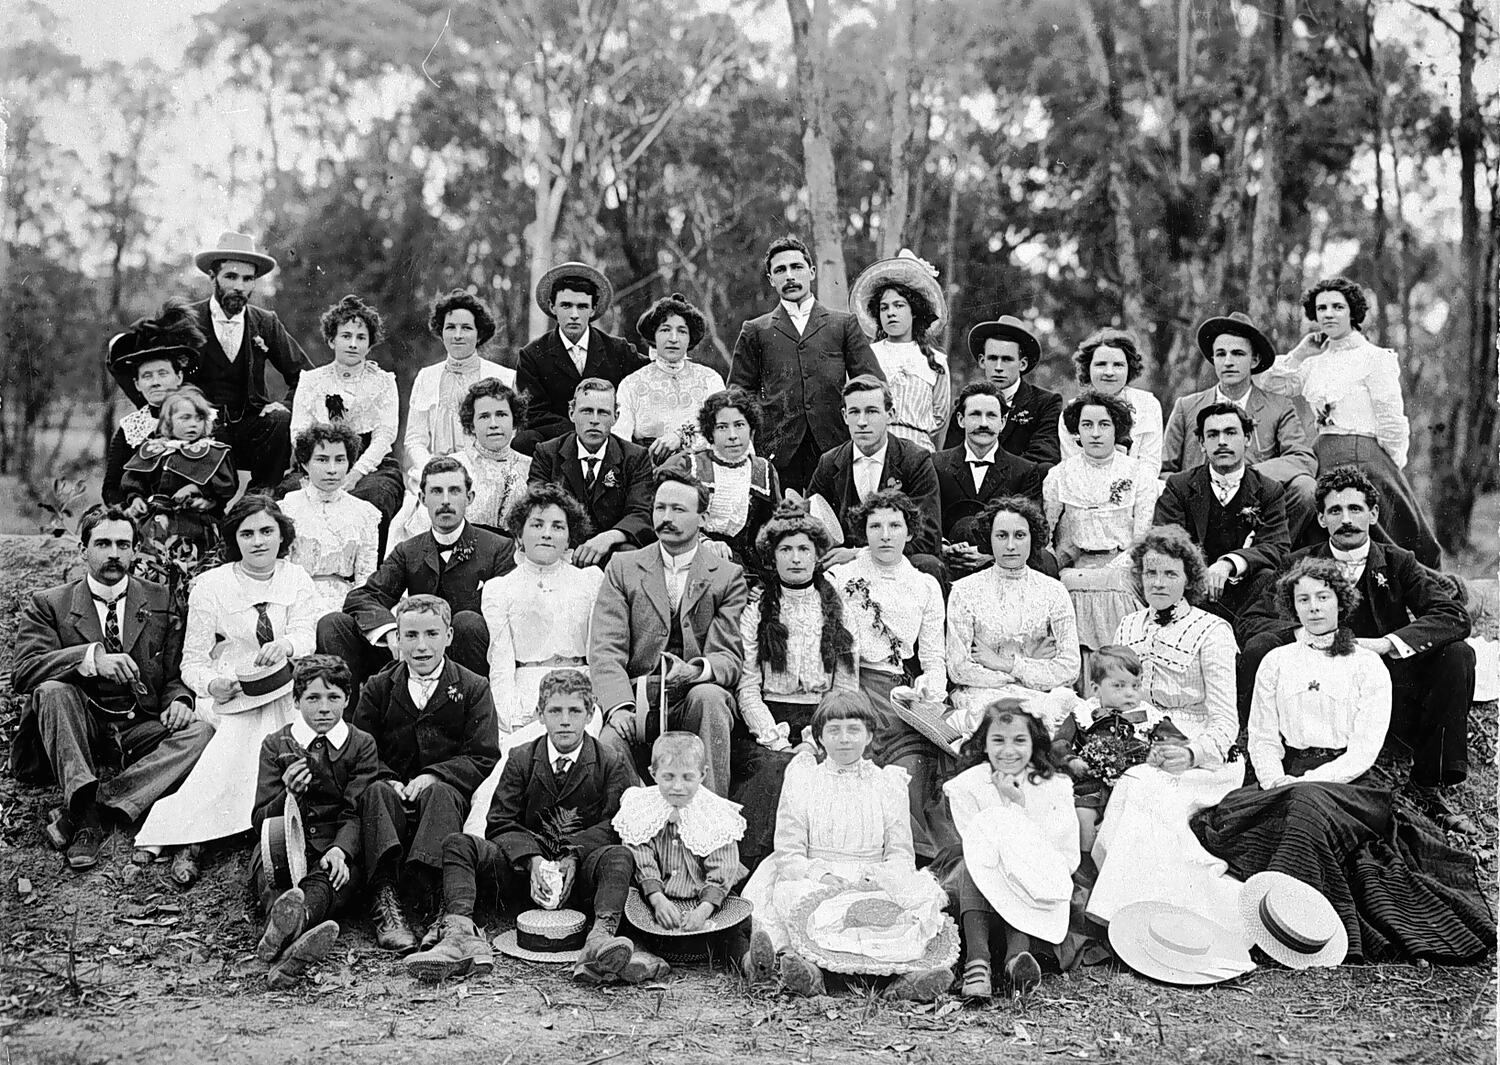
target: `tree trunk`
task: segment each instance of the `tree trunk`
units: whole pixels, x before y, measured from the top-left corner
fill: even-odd
[[[1388,260],[1388,242],[1389,226],[1386,208],[1384,149],[1386,129],[1385,83],[1378,68],[1378,54],[1373,25],[1375,14],[1372,0],[1366,0],[1363,21],[1363,37],[1358,48],[1360,61],[1370,85],[1371,128],[1374,142],[1373,148],[1375,204],[1372,249],[1369,259],[1372,287],[1376,295],[1376,313],[1378,325],[1378,343],[1391,344],[1389,305],[1393,301]]]
[[[1288,48],[1286,39],[1293,14],[1292,0],[1276,0],[1274,15],[1267,19],[1270,35],[1270,61],[1268,65],[1268,88],[1261,138],[1261,162],[1253,223],[1248,292],[1251,318],[1259,322],[1270,322],[1277,308],[1281,260],[1281,188],[1287,121]]]
[[[961,159],[956,150],[953,155],[953,173],[951,177],[947,207],[945,242],[945,265],[942,281],[949,293],[956,291],[956,285],[957,233],[959,198],[959,179]],[[952,355],[953,349],[954,316],[951,312],[944,317],[944,332],[942,350]]]
[[[1177,0],[1177,61],[1176,116],[1178,163],[1178,180],[1185,186],[1192,179],[1190,142],[1190,132],[1187,120],[1187,101],[1192,87],[1194,46],[1192,16],[1192,0]]]
[[[890,193],[879,232],[878,253],[880,258],[895,257],[904,245],[910,208],[916,138],[911,102],[916,89],[913,56],[916,27],[916,0],[896,0],[893,22],[895,38],[893,44],[891,65],[887,72],[890,101],[891,129],[889,150],[890,172]]]
[[[829,30],[829,0],[795,0],[786,0],[792,27],[797,89],[801,112],[804,167],[813,232],[818,298],[827,306],[842,309],[847,305],[848,285],[842,241],[844,228],[839,210],[835,168],[831,143],[832,123],[828,107],[825,67]]]

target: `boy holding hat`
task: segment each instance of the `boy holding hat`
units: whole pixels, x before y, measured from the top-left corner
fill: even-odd
[[[987,381],[999,388],[1005,407],[1006,422],[998,445],[1010,454],[1042,466],[1044,471],[1060,461],[1061,447],[1057,428],[1062,411],[1062,397],[1057,393],[1034,385],[1024,379],[1039,363],[1042,353],[1040,341],[1017,317],[1006,315],[995,320],[976,324],[968,333],[968,348]],[[956,411],[950,425],[946,446],[951,449],[964,444],[965,436]]]

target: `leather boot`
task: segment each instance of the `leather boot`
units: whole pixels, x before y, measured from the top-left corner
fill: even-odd
[[[375,890],[371,913],[375,927],[378,947],[402,955],[410,954],[418,948],[417,939],[408,922],[393,884],[387,881],[380,883]]]
[[[802,997],[810,997],[825,994],[825,985],[823,975],[818,967],[794,951],[788,950],[780,955],[780,973],[783,985],[789,992]]]
[[[291,943],[269,971],[266,978],[268,987],[273,990],[283,990],[294,986],[301,981],[310,966],[326,958],[333,948],[339,934],[339,927],[336,921],[327,920],[308,931]]]
[[[489,941],[480,934],[471,917],[449,913],[442,918],[443,936],[433,949],[408,955],[405,962],[407,971],[418,980],[433,982],[469,975],[484,975],[491,971],[494,963],[493,954]]]
[[[587,982],[601,982],[587,979],[591,975],[596,977],[617,976],[630,960],[634,945],[630,939],[615,934],[620,918],[620,914],[598,914],[585,942],[580,960],[575,966],[575,975]]]
[[[75,871],[83,871],[97,865],[99,851],[106,834],[100,814],[98,806],[91,804],[81,817],[77,828],[66,849],[66,859],[68,867]]]
[[[257,947],[257,957],[268,963],[275,961],[291,943],[303,934],[307,918],[306,900],[302,889],[294,887],[282,893],[270,907],[265,928]]]
[[[650,980],[662,979],[670,973],[670,966],[665,960],[642,948],[637,947],[632,952],[628,960],[618,973],[620,981],[627,984],[640,984]]]

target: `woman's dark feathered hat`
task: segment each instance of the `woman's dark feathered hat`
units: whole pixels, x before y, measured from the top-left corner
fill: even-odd
[[[179,296],[166,301],[155,316],[138,319],[125,331],[110,339],[108,346],[108,368],[118,381],[133,380],[134,371],[142,362],[153,359],[168,359],[174,362],[182,374],[189,374],[196,366],[199,353],[206,341],[190,304]]]

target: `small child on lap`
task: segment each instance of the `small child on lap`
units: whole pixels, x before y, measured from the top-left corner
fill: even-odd
[[[345,909],[359,888],[358,863],[361,834],[358,798],[378,773],[378,753],[372,736],[342,721],[353,685],[349,669],[341,659],[327,655],[309,655],[296,663],[292,694],[302,718],[265,737],[261,745],[257,793],[252,822],[257,834],[266,818],[282,815],[287,794],[296,796],[304,828],[308,872],[296,885],[279,893],[272,887],[258,846],[253,849],[250,864],[252,883],[268,920],[256,954],[273,965],[266,979],[273,990],[295,985],[310,965],[326,956],[339,936],[339,925],[328,918]]]

